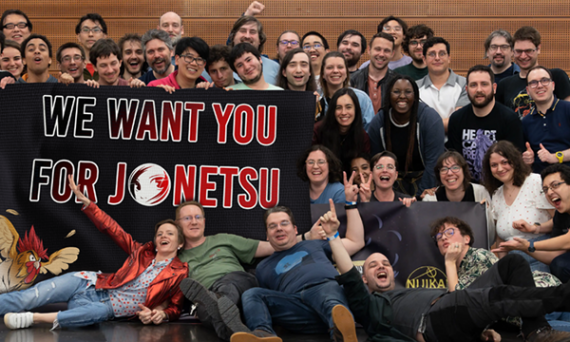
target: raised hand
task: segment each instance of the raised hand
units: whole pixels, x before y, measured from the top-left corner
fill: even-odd
[[[362,173],[360,173],[361,181],[360,187],[359,189],[360,201],[365,203],[370,201],[372,194],[371,187],[372,179],[372,175],[369,176],[368,181],[365,182]]]
[[[356,202],[358,199],[359,187],[355,184],[353,184],[353,180],[355,175],[355,171],[353,171],[351,175],[350,179],[347,180],[347,177],[346,172],[343,172],[343,180],[345,189],[345,193],[346,201],[351,202]]]
[[[558,163],[558,159],[556,158],[555,154],[551,153],[544,147],[542,143],[540,145],[539,144],[540,148],[537,152],[537,155],[542,162],[547,162],[545,163],[553,164]]]
[[[68,180],[70,189],[73,191],[77,198],[78,199],[85,205],[83,206],[88,206],[91,202],[88,197],[85,196],[80,190],[80,184],[76,185],[73,179],[73,175],[68,175]]]
[[[336,213],[336,209],[332,199],[329,199],[330,211],[321,216],[319,220],[322,228],[326,233],[328,237],[334,236],[338,231],[340,223],[337,217]]]
[[[249,6],[245,12],[244,15],[247,16],[255,16],[259,14],[264,10],[265,7],[266,6],[261,3],[257,1],[253,1]]]
[[[534,152],[531,147],[529,143],[530,142],[526,142],[526,151],[522,153],[522,156],[524,163],[530,165],[534,163]]]

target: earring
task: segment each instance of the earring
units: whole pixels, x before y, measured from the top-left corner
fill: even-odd
[[[178,250],[182,249],[180,248],[182,247],[178,247]]]
[[[159,249],[155,248],[155,252],[158,252],[158,250]]]

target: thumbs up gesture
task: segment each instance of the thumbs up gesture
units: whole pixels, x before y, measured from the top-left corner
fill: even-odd
[[[534,162],[534,152],[531,147],[529,143],[530,142],[526,142],[526,151],[522,153],[522,157],[525,164],[532,165]]]
[[[553,164],[558,163],[558,159],[556,157],[554,153],[550,153],[541,143],[540,145],[540,150],[538,150],[537,155],[542,162],[547,162],[545,163]]]

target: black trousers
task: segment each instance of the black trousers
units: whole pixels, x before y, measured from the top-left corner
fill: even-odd
[[[512,254],[505,257],[493,266],[466,289],[445,294],[432,306],[427,315],[427,327],[425,335],[429,342],[442,341],[477,341],[482,330],[490,324],[506,316],[523,317],[523,333],[526,337],[531,332],[541,328],[549,326],[544,318],[544,314],[556,311],[568,311],[570,307],[570,286],[565,284],[558,287],[542,288],[536,288],[528,263],[520,255]]]

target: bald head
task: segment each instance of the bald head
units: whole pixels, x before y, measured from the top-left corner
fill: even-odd
[[[390,262],[386,256],[380,253],[374,253],[365,260],[363,271],[363,280],[370,292],[384,292],[392,290],[395,288],[395,282],[393,269]]]
[[[184,33],[184,30],[181,17],[174,12],[166,12],[160,17],[159,22],[157,29],[165,31],[169,34],[172,43],[175,44],[181,37]]]

